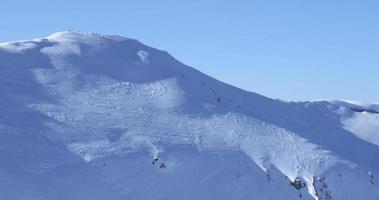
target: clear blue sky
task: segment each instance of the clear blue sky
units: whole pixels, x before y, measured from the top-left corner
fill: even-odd
[[[179,60],[225,82],[272,97],[290,100],[337,99],[348,99],[373,102],[379,102],[379,0],[232,0],[190,0],[186,1],[170,0],[119,0],[115,1],[75,0],[54,1],[50,0],[2,0],[0,16],[0,41],[27,39],[46,36],[53,32],[69,29],[121,35],[138,39],[144,43],[168,51]]]

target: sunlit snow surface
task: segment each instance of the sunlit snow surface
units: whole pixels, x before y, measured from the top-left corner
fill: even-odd
[[[121,37],[86,33],[60,32],[40,40],[0,43],[0,171],[0,197],[11,200],[28,199],[32,200],[71,199],[205,199],[276,199],[379,199],[379,125],[378,114],[358,112],[345,105],[325,101],[317,102],[282,102],[244,91],[211,78],[181,63],[165,52],[146,46],[135,40]],[[305,185],[299,190],[289,183],[297,178]]]
[[[364,113],[356,113],[351,117],[344,119],[343,122],[345,126],[346,129],[350,131],[358,137],[362,139],[377,145],[379,145],[379,114],[374,114],[366,112],[362,112]]]

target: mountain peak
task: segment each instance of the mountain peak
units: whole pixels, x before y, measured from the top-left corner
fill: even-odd
[[[155,81],[179,76],[189,70],[190,68],[181,63],[165,51],[153,48],[142,43],[137,40],[115,35],[109,35],[90,32],[80,32],[65,31],[54,33],[44,38],[9,42],[0,44],[0,51],[11,53],[31,55],[37,55],[41,58],[41,62],[37,65],[50,66],[56,69],[70,71],[74,71],[73,74],[80,75],[94,75],[105,76],[114,79],[141,83]]]
[[[132,39],[125,37],[114,35],[102,34],[93,32],[89,32],[71,31],[64,31],[60,32],[56,32],[48,36],[47,39],[53,40],[70,39],[74,40],[93,39],[104,39],[118,41],[132,40]]]

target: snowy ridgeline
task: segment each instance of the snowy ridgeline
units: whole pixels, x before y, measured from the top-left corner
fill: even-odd
[[[0,167],[0,197],[8,200],[95,199],[189,199],[209,200],[278,199],[379,199],[379,116],[376,105],[364,106],[356,104],[332,101],[304,102],[284,102],[271,99],[227,85],[181,63],[165,52],[146,46],[133,39],[89,33],[61,32],[42,39],[6,43],[0,44]]]

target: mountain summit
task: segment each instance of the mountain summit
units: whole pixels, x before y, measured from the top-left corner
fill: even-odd
[[[361,106],[339,101],[289,102],[272,99],[228,85],[183,64],[166,52],[145,45],[133,39],[92,33],[60,32],[41,39],[0,43],[0,197],[9,200],[60,200],[75,199],[88,200],[155,199],[200,200],[289,199],[316,199],[320,200],[339,199],[379,199],[379,113],[366,109],[353,109]]]

